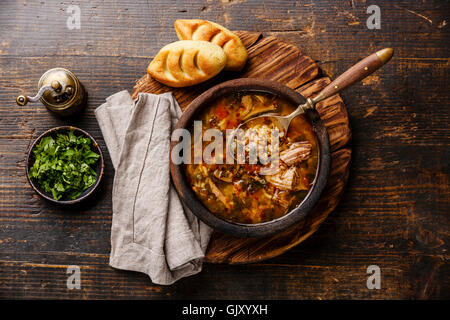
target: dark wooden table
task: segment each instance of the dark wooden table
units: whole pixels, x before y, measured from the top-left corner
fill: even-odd
[[[39,1],[8,0],[0,2],[0,298],[118,298],[181,298],[348,299],[409,299],[450,298],[448,253],[449,231],[450,108],[449,103],[449,1],[330,1],[326,0],[286,1],[229,0],[195,1],[140,0],[116,1]],[[342,94],[350,116],[353,133],[353,152],[350,179],[341,203],[316,233],[305,242],[280,257],[257,264],[235,266],[205,264],[203,272],[167,287],[153,285],[146,275],[116,270],[108,266],[111,219],[111,192],[114,173],[109,156],[106,156],[106,178],[95,198],[78,207],[65,209],[46,203],[32,191],[25,178],[25,156],[30,143],[45,129],[69,123],[91,132],[108,154],[92,111],[108,96],[122,89],[131,90],[136,80],[145,74],[147,64],[162,46],[177,39],[172,24],[177,18],[203,18],[218,22],[233,30],[260,31],[267,35],[274,35],[299,46],[320,65],[326,74],[335,77],[356,61],[381,48],[390,46],[395,48],[395,58],[379,72]],[[77,74],[89,93],[88,108],[81,118],[65,121],[54,118],[40,103],[17,107],[14,99],[20,93],[35,94],[38,77],[48,69],[59,66],[66,67]],[[81,290],[69,290],[66,286],[68,264],[81,267]],[[378,265],[381,270],[381,290],[369,290],[366,285],[368,265]],[[368,30],[366,9],[372,3],[381,8],[381,29]],[[81,10],[81,29],[68,30],[69,5],[78,5]]]

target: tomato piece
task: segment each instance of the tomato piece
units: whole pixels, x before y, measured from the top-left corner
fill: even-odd
[[[238,122],[236,121],[228,121],[226,127],[226,129],[233,129],[237,127],[238,126]]]
[[[255,171],[259,171],[260,167],[259,165],[253,164],[245,164],[243,165],[246,171],[251,171],[251,172]]]
[[[227,117],[229,113],[228,112],[225,106],[223,105],[219,105],[216,110],[216,113],[219,119],[221,120]]]

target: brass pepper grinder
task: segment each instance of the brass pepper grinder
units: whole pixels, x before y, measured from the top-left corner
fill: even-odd
[[[38,83],[38,93],[33,97],[21,95],[17,97],[16,101],[18,105],[23,106],[30,102],[37,102],[39,99],[47,108],[47,109],[60,116],[64,117],[74,115],[82,111],[86,104],[87,98],[87,94],[77,77],[69,70],[62,68],[53,68],[44,73],[41,77]]]

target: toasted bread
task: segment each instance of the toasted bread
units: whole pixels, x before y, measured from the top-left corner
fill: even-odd
[[[247,51],[240,38],[235,34],[221,25],[210,21],[197,19],[186,19],[184,20],[176,20],[174,26],[179,39],[182,40],[197,40],[208,41],[218,45],[223,48],[227,56],[227,63],[224,70],[239,71],[244,67],[248,56]]]
[[[227,58],[222,48],[215,44],[204,41],[185,40],[175,42],[164,46],[155,57],[148,66],[147,71],[153,78],[166,85],[173,87],[182,87],[191,86],[207,80],[218,74],[226,66]]]

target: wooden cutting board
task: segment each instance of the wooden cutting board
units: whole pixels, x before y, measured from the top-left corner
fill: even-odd
[[[234,237],[214,231],[207,252],[206,261],[213,263],[223,263],[238,264],[255,262],[278,256],[306,239],[317,230],[320,225],[338,204],[348,178],[351,155],[351,149],[348,145],[351,139],[351,133],[348,116],[343,101],[339,95],[335,95],[317,104],[316,108],[325,124],[329,134],[332,154],[332,162],[329,180],[321,198],[307,218],[295,226],[281,233],[268,238],[256,239],[244,239]],[[249,57],[246,67],[241,72],[227,73],[223,72],[213,79],[193,87],[183,88],[171,88],[159,83],[146,75],[139,80],[133,88],[132,97],[135,98],[139,92],[144,92],[157,94],[172,91],[183,111],[192,100],[209,88],[224,81],[236,78],[263,78],[277,81],[297,91],[306,98],[314,96],[330,82],[330,78],[320,76],[319,67],[311,58],[307,56],[297,47],[282,41],[274,37],[264,37],[259,33],[254,33],[243,31],[236,31],[247,48]]]

